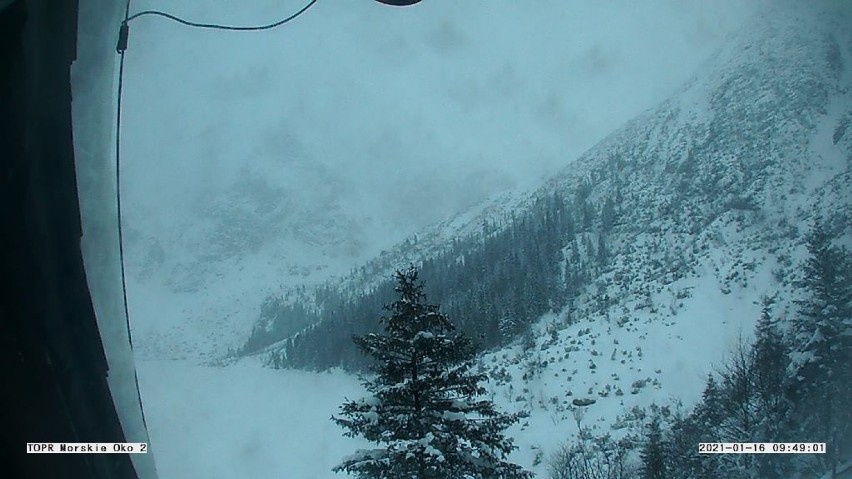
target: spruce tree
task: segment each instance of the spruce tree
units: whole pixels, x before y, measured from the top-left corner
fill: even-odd
[[[726,411],[718,406],[725,400],[726,393],[715,378],[715,374],[711,372],[708,376],[701,400],[689,417],[678,425],[679,433],[684,436],[687,440],[676,441],[687,447],[694,447],[699,442],[719,442],[721,428],[726,416]],[[674,474],[679,471],[672,471],[674,477],[694,477],[703,479],[708,478],[721,477],[720,455],[712,454],[700,454],[692,456],[688,455],[681,461],[683,466],[688,470],[689,474]],[[679,451],[671,451],[675,454]]]
[[[646,435],[647,441],[641,452],[642,465],[641,466],[641,477],[644,479],[665,479],[667,476],[667,471],[665,454],[666,448],[658,417],[654,417],[651,422],[647,425]]]
[[[772,317],[770,310],[771,303],[767,302],[764,307],[755,328],[755,341],[752,347],[756,388],[761,401],[761,410],[771,409],[775,410],[784,399],[783,385],[786,381],[786,374],[789,361],[787,345],[784,341],[781,333],[778,329],[776,322]]]
[[[799,439],[790,420],[791,403],[783,385],[788,383],[787,368],[789,364],[789,348],[772,316],[770,308],[774,299],[765,301],[761,316],[756,325],[755,332],[755,341],[752,346],[754,386],[757,397],[756,409],[758,421],[754,427],[755,431],[754,440],[758,442],[794,442]],[[755,464],[757,477],[768,479],[779,479],[792,476],[790,459],[789,455],[757,454]]]
[[[791,386],[791,394],[798,407],[799,420],[802,424],[801,435],[827,443],[827,453],[822,458],[822,468],[833,469],[839,460],[839,453],[849,447],[852,433],[852,409],[848,406],[852,393],[852,270],[852,262],[847,249],[833,245],[830,237],[820,224],[815,224],[808,240],[809,257],[805,265],[803,285],[808,297],[799,303],[799,313],[793,323],[793,339],[792,368],[795,373]]]
[[[334,470],[348,472],[360,478],[404,479],[528,479],[533,475],[505,459],[514,447],[513,441],[503,435],[503,430],[518,420],[518,415],[498,413],[491,401],[479,398],[486,392],[480,384],[487,376],[472,372],[475,354],[474,346],[466,336],[456,333],[453,324],[434,305],[426,304],[416,268],[412,267],[405,271],[396,271],[398,300],[385,307],[390,315],[382,319],[384,334],[369,334],[354,339],[363,352],[375,360],[377,375],[362,382],[371,396],[358,400],[347,400],[340,408],[340,417],[332,417],[333,421],[346,429],[345,436],[359,436],[381,447],[369,450],[359,450],[344,459]]]
[[[705,442],[703,435],[705,431],[699,423],[694,413],[684,417],[679,411],[671,420],[671,426],[668,432],[667,439],[664,443],[664,451],[666,458],[666,472],[671,478],[692,477],[697,478],[713,477],[705,472],[714,470],[715,463],[708,462],[706,458],[717,455],[683,453],[685,451],[694,450],[699,442]]]

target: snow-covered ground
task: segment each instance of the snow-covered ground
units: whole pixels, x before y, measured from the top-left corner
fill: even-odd
[[[535,346],[524,352],[520,344],[482,357],[483,368],[491,373],[489,395],[506,412],[528,411],[531,415],[506,431],[518,447],[511,459],[536,473],[538,477],[546,478],[547,459],[566,441],[575,439],[578,429],[570,401],[577,398],[592,398],[598,402],[588,407],[582,423],[596,434],[623,434],[630,423],[625,417],[634,406],[665,405],[680,399],[687,407],[699,399],[707,374],[733,349],[739,336],[748,337],[760,310],[748,288],[737,288],[724,295],[714,275],[709,273],[677,285],[692,292],[675,314],[660,321],[665,314],[638,310],[629,323],[619,326],[599,317],[578,322],[558,331],[555,339],[546,332],[547,325],[560,319],[556,316],[542,318]],[[363,397],[364,393],[356,377],[338,371],[319,373],[264,368],[253,358],[226,367],[200,365],[188,360],[141,361],[139,367],[141,388],[152,445],[160,474],[164,479],[190,477],[223,478],[341,478],[330,470],[341,458],[366,445],[364,441],[342,437],[343,430],[328,420],[345,398]],[[663,296],[656,297],[663,311]]]
[[[139,362],[139,379],[149,432],[159,474],[162,479],[196,478],[217,479],[248,478],[283,478],[316,479],[336,477],[331,469],[341,457],[364,445],[361,441],[343,437],[340,428],[328,420],[345,396],[356,397],[362,393],[355,377],[338,372],[320,374],[297,371],[265,369],[255,362],[248,361],[226,367],[213,367],[195,364],[187,360]]]

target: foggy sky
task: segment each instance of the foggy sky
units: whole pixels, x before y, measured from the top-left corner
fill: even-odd
[[[123,160],[128,224],[155,236],[180,238],[201,205],[214,200],[239,177],[261,178],[276,186],[296,208],[314,206],[305,214],[321,216],[327,210],[362,225],[366,254],[372,254],[430,223],[509,188],[526,186],[561,168],[622,123],[673,93],[754,10],[753,1],[609,1],[547,0],[525,1],[426,0],[411,9],[390,8],[367,0],[322,0],[304,15],[274,32],[239,33],[190,29],[156,17],[143,17],[133,22],[127,56],[123,118]],[[304,4],[290,0],[135,1],[132,10],[160,9],[198,21],[261,25],[288,15]]]

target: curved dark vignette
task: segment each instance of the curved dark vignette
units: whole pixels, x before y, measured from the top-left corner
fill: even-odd
[[[375,0],[381,3],[393,6],[408,6],[413,5],[420,2],[422,0]]]

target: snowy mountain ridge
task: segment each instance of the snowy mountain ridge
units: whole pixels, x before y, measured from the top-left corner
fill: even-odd
[[[678,279],[702,276],[709,268],[725,292],[735,283],[745,286],[765,268],[774,278],[752,294],[755,299],[782,291],[789,296],[806,231],[817,217],[834,227],[833,236],[847,237],[850,213],[848,200],[850,135],[845,133],[850,117],[849,35],[842,28],[843,11],[821,14],[800,6],[787,15],[764,19],[735,38],[684,88],[663,104],[616,131],[532,195],[510,195],[457,218],[400,245],[366,265],[342,283],[340,289],[356,296],[372,289],[395,268],[449,254],[458,256],[437,261],[463,261],[475,250],[554,194],[561,195],[579,231],[561,245],[562,281],[566,270],[581,270],[588,278],[576,296],[573,316],[604,313],[609,317],[617,314],[614,307],[637,301],[648,304],[658,301],[678,303],[686,293],[672,286]],[[677,299],[655,298],[664,289]],[[469,242],[453,251],[454,243]]]
[[[786,21],[778,18],[745,29],[707,62],[707,66],[662,105],[643,114],[616,131],[539,188],[513,190],[444,221],[393,247],[361,269],[369,272],[346,277],[345,284],[359,284],[365,289],[387,277],[392,270],[436,255],[455,239],[481,234],[484,223],[504,224],[513,212],[522,211],[557,190],[572,192],[585,183],[592,185],[590,200],[600,207],[606,196],[632,182],[642,186],[621,201],[632,209],[647,212],[637,220],[671,222],[681,219],[680,215],[653,218],[648,215],[673,208],[672,201],[682,201],[690,192],[676,192],[666,184],[671,174],[681,177],[681,185],[700,195],[717,210],[740,211],[765,208],[780,216],[797,215],[799,220],[808,216],[807,207],[840,203],[844,177],[832,177],[847,170],[850,135],[845,133],[850,124],[849,104],[852,69],[842,24],[844,15],[826,19],[805,6],[790,6],[794,11]],[[719,186],[718,191],[699,191],[696,180],[688,178],[694,165]],[[716,138],[727,135],[740,145],[715,145]],[[815,197],[835,188],[834,201],[816,201]],[[818,24],[824,38],[819,38],[803,26]],[[736,132],[741,121],[754,122],[747,132]],[[626,161],[634,162],[628,174],[617,174]],[[642,190],[650,182],[656,184],[653,192]],[[710,197],[717,193],[728,196],[719,199]],[[698,154],[709,160],[703,163],[697,159]],[[811,86],[822,91],[802,91]],[[639,170],[655,171],[653,176]],[[791,194],[779,196],[786,188]],[[747,133],[750,138],[735,138]]]

